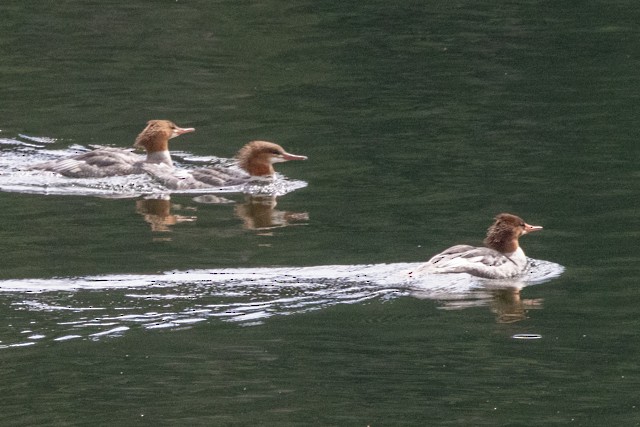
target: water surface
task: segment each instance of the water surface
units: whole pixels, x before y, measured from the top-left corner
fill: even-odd
[[[555,2],[378,2],[180,1],[167,3],[111,0],[106,2],[3,2],[0,8],[0,139],[28,142],[19,135],[45,139],[53,151],[94,144],[129,147],[147,120],[165,118],[198,131],[173,145],[189,155],[229,158],[248,140],[269,139],[310,158],[307,162],[278,165],[282,174],[309,186],[259,204],[241,195],[178,195],[157,199],[0,193],[3,248],[0,281],[39,280],[49,283],[191,271],[297,268],[416,263],[455,243],[480,244],[493,215],[506,210],[546,229],[521,241],[527,256],[565,266],[563,275],[516,293],[484,289],[444,302],[391,286],[378,294],[370,286],[354,283],[323,305],[320,296],[276,281],[239,289],[247,292],[216,303],[227,307],[310,298],[314,310],[299,310],[280,303],[275,315],[239,323],[212,315],[162,328],[145,328],[145,323],[163,324],[162,313],[180,313],[221,297],[197,282],[167,288],[139,287],[1,292],[0,365],[3,374],[0,422],[15,425],[133,424],[176,425],[638,425],[640,370],[638,366],[638,155],[637,95],[640,7],[631,1]],[[141,317],[123,321],[118,317],[122,308]],[[342,289],[335,280],[324,282],[325,289]],[[94,326],[74,329],[74,321]]]

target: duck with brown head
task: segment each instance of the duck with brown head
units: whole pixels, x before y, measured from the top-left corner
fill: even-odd
[[[55,172],[68,177],[79,178],[104,177],[145,173],[144,163],[161,164],[169,167],[173,166],[168,147],[168,140],[177,136],[195,131],[195,128],[182,128],[168,120],[151,120],[135,140],[134,147],[143,149],[147,152],[146,159],[128,149],[124,149],[112,147],[103,147],[84,153],[61,159],[54,160],[34,165],[28,169],[33,170],[42,170]]]
[[[307,160],[306,156],[297,155],[288,153],[279,145],[271,142],[263,141],[252,141],[241,148],[236,156],[239,167],[244,170],[252,176],[273,176],[275,172],[272,164],[294,160]]]
[[[475,276],[494,279],[513,277],[522,274],[527,267],[527,258],[519,244],[519,238],[523,235],[542,229],[544,227],[529,225],[519,217],[508,213],[502,213],[495,217],[494,223],[489,227],[484,243],[487,247],[476,247],[468,245],[456,245],[434,256],[419,268],[419,272],[436,273],[467,273]]]
[[[161,163],[169,166],[173,165],[169,151],[168,140],[186,133],[194,132],[195,128],[180,128],[172,122],[167,120],[152,120],[147,123],[147,127],[139,134],[134,143],[134,147],[144,149],[147,153],[146,163]]]
[[[193,170],[188,173],[172,174],[160,169],[149,167],[145,168],[148,172],[164,185],[172,189],[182,190],[191,189],[202,189],[216,187],[226,187],[239,185],[247,183],[254,179],[271,179],[275,174],[273,164],[293,160],[307,160],[306,156],[288,153],[280,145],[265,141],[253,141],[248,143],[239,150],[236,156],[236,167],[218,165]]]

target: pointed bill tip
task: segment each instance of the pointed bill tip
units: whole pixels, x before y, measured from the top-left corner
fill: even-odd
[[[307,160],[308,158],[307,156],[291,154],[286,152],[282,154],[282,158],[285,160],[289,161],[290,160]]]
[[[525,227],[525,232],[528,233],[541,230],[544,228],[541,226],[532,225],[525,223],[524,229]]]
[[[177,135],[181,135],[187,133],[195,132],[195,128],[182,128],[176,127],[174,130],[174,131]]]

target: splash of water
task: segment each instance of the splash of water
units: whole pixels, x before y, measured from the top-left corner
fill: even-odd
[[[132,328],[157,329],[180,328],[206,321],[232,322],[245,326],[260,325],[273,316],[298,315],[339,304],[356,304],[375,299],[384,301],[404,296],[433,299],[443,303],[443,308],[465,308],[464,301],[474,302],[466,306],[477,306],[483,295],[497,288],[517,289],[549,281],[562,273],[563,267],[552,262],[532,260],[530,269],[520,278],[499,281],[475,278],[466,274],[426,275],[416,278],[408,274],[420,264],[414,263],[320,266],[292,268],[261,268],[172,271],[148,275],[112,275],[70,278],[6,280],[0,282],[1,304],[6,312],[12,312],[13,325],[0,331],[0,348],[45,340],[64,341],[75,339],[98,339],[122,335]]]
[[[25,142],[15,139],[0,139],[0,144],[11,148],[0,152],[0,191],[50,195],[89,196],[116,198],[135,198],[143,195],[166,194],[218,194],[243,193],[253,195],[265,195],[280,196],[304,187],[308,184],[303,181],[291,180],[280,174],[276,174],[273,180],[262,182],[252,181],[241,185],[191,190],[175,190],[166,187],[146,174],[95,178],[69,178],[58,174],[45,171],[28,171],[30,165],[90,151],[86,147],[74,145],[62,150],[53,150],[43,149],[44,146],[32,143],[37,142],[41,144],[53,142],[48,138],[25,137],[31,142]],[[195,157],[185,153],[177,153],[175,157],[189,163],[175,162],[176,168],[187,170],[193,168],[194,163],[229,165],[232,160],[213,157]]]

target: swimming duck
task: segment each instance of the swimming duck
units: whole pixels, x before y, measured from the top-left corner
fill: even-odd
[[[502,213],[495,217],[495,221],[489,228],[484,243],[486,247],[476,247],[468,245],[456,245],[434,256],[419,268],[418,272],[435,273],[466,273],[480,277],[493,279],[513,277],[522,274],[527,266],[527,258],[519,244],[519,238],[523,235],[542,229],[544,227],[530,225],[516,215],[506,213]]]
[[[101,147],[91,151],[65,158],[49,161],[31,166],[29,170],[44,170],[58,173],[65,176],[76,178],[84,178],[103,177],[145,173],[144,164],[150,164],[163,165],[172,169],[173,165],[168,148],[168,140],[186,133],[194,132],[195,128],[182,128],[168,120],[151,120],[137,137],[134,143],[134,147],[146,150],[146,158],[135,153],[130,149],[126,149],[111,147]]]
[[[235,165],[229,166],[215,165],[210,167],[191,170],[182,170],[178,172],[154,165],[145,165],[145,170],[157,180],[167,187],[175,190],[196,189],[233,186],[246,183],[253,179],[270,179],[275,175],[274,164],[291,160],[307,160],[306,156],[288,153],[280,145],[267,141],[252,141],[241,148],[237,153]]]

